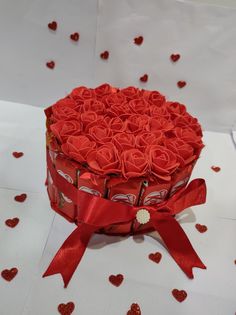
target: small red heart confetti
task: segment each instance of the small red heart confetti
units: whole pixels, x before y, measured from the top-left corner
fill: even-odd
[[[12,154],[15,158],[19,158],[23,156],[25,154],[22,152],[13,152]]]
[[[73,310],[74,312],[75,306],[73,302],[69,302],[66,304],[62,303],[58,305],[58,312],[62,315],[68,315],[72,314]]]
[[[218,166],[211,166],[211,168],[214,172],[218,172],[222,169]]]
[[[173,62],[177,62],[180,58],[180,54],[171,54],[171,56],[170,57]]]
[[[117,287],[118,287],[120,286],[124,279],[124,278],[122,274],[119,274],[115,275],[111,275],[109,276],[109,280],[111,283],[112,284]]]
[[[28,195],[24,193],[20,195],[17,195],[14,197],[15,201],[20,202],[24,202],[26,200],[27,196]]]
[[[127,315],[141,315],[141,310],[138,304],[137,303],[133,303],[130,308],[130,309],[127,313]]]
[[[143,82],[147,82],[148,80],[148,76],[149,75],[145,74],[144,75],[140,77],[140,81]]]
[[[149,256],[148,256],[150,260],[151,260],[156,263],[159,263],[162,257],[162,254],[159,252],[154,253],[149,254]]]
[[[179,88],[183,88],[186,84],[186,82],[184,81],[178,81],[177,84]]]
[[[134,38],[134,43],[137,45],[141,45],[143,42],[143,37],[141,36]]]
[[[17,274],[18,273],[18,269],[16,268],[12,268],[10,269],[6,269],[1,272],[1,275],[4,280],[5,278],[5,280],[10,282]]]
[[[172,294],[174,297],[178,302],[182,302],[186,299],[187,295],[187,292],[183,290],[173,289],[172,292]]]
[[[48,28],[54,31],[56,31],[57,27],[57,22],[55,21],[51,21],[53,22],[48,23]]]
[[[206,225],[196,224],[195,226],[197,230],[201,233],[205,233],[207,230],[208,229]]]
[[[109,52],[108,51],[104,51],[104,52],[100,54],[101,59],[104,59],[105,60],[109,58]]]
[[[55,62],[54,61],[50,61],[46,63],[46,66],[50,69],[54,69],[55,65]]]
[[[19,222],[19,218],[16,217],[12,219],[7,219],[5,222],[5,224],[9,227],[14,228]]]
[[[71,40],[76,41],[80,40],[79,39],[79,33],[76,32],[70,35]]]

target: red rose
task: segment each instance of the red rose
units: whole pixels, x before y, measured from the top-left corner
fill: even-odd
[[[74,120],[69,120],[71,121],[59,121],[49,126],[52,132],[61,143],[62,143],[66,142],[69,136],[74,135],[79,135],[81,132],[81,125],[78,121]]]
[[[140,99],[134,99],[129,101],[129,106],[131,109],[132,113],[141,114],[149,114],[149,103],[142,98],[138,98]]]
[[[121,94],[115,93],[117,94],[113,94],[105,95],[102,99],[103,102],[108,109],[112,106],[119,106],[119,105],[127,102],[125,96]]]
[[[166,181],[170,181],[171,179],[171,174],[178,168],[179,164],[177,160],[176,155],[171,151],[163,146],[154,145],[147,148],[147,153],[149,154],[151,169],[152,174],[161,179]]]
[[[200,124],[198,122],[197,118],[192,117],[192,116],[187,113],[186,113],[182,116],[178,116],[174,121],[176,127],[187,128],[185,127],[190,128],[194,130],[198,136],[202,137],[202,132]]]
[[[67,156],[81,163],[86,162],[88,153],[96,147],[96,143],[87,138],[86,136],[81,135],[79,136],[71,136],[68,138],[66,143],[61,146],[63,153]]]
[[[150,117],[146,115],[142,115],[136,114],[134,115],[130,115],[128,119],[126,121],[127,125],[126,126],[126,132],[129,133],[133,133],[137,134],[142,131],[148,131],[149,129],[149,123]]]
[[[153,118],[164,118],[169,121],[171,116],[170,117],[170,113],[167,110],[165,106],[158,107],[154,105],[152,105],[149,107],[150,115]]]
[[[186,113],[186,109],[185,105],[181,104],[177,102],[167,102],[165,103],[166,107],[166,108],[171,115],[172,119],[176,119],[174,118],[184,115]]]
[[[59,105],[55,104],[52,108],[52,114],[53,112],[52,119],[54,121],[65,120],[69,121],[70,120],[76,120],[78,117],[78,112],[77,112],[73,109],[70,107]]]
[[[87,111],[87,112],[82,113],[80,117],[83,127],[84,131],[85,129],[89,124],[97,121],[98,119],[98,114],[97,116],[96,112],[91,111]]]
[[[149,122],[150,130],[150,131],[154,132],[158,130],[165,132],[166,132],[173,129],[174,127],[173,123],[169,120],[164,119],[166,118],[159,117],[161,118],[151,118]]]
[[[109,118],[111,117],[105,117],[105,120],[109,126],[109,127],[113,132],[114,133],[123,133],[126,127],[125,121],[124,123],[119,117]]]
[[[109,108],[107,108],[107,112],[106,115],[110,117],[119,117],[123,120],[127,117],[131,115],[132,113],[131,109],[129,107],[128,103],[124,103],[120,104],[113,105]]]
[[[130,100],[135,99],[140,97],[140,90],[137,88],[131,86],[120,90],[120,94],[122,94],[127,98],[125,99]]]
[[[136,138],[136,147],[143,152],[145,151],[148,146],[153,145],[157,145],[162,144],[165,137],[161,131],[157,131],[156,133],[149,133],[145,132],[137,135]]]
[[[102,102],[95,99],[91,99],[86,101],[85,101],[81,109],[82,109],[83,112],[90,111],[96,112],[96,114],[100,115],[104,113],[105,109],[105,107],[103,103]]]
[[[194,153],[198,158],[199,156],[201,151],[204,146],[203,142],[202,141],[201,136],[197,135],[191,128],[184,128],[176,127],[174,131],[177,138],[181,139],[182,140],[191,145],[194,149]]]
[[[142,94],[145,99],[151,104],[157,106],[161,106],[163,105],[165,101],[165,97],[157,91],[152,91],[142,90]]]
[[[195,156],[193,147],[182,140],[177,138],[174,138],[166,140],[165,144],[167,148],[176,154],[177,158],[181,168],[189,164],[195,160],[196,158],[196,154]]]
[[[104,126],[95,125],[90,128],[89,128],[87,132],[87,136],[92,140],[99,144],[104,144],[111,141],[112,133],[110,129],[106,128],[104,128]]]
[[[112,143],[108,143],[104,145],[95,150],[92,150],[87,157],[87,162],[91,170],[92,170],[97,173],[102,175],[113,174],[119,174],[120,172],[120,161],[118,155],[117,149],[115,147]]]
[[[131,150],[124,151],[121,156],[122,166],[122,172],[123,176],[127,179],[135,177],[140,177],[146,175],[148,171],[148,164],[146,155],[139,150],[137,149],[129,149]]]
[[[135,147],[135,139],[134,135],[125,133],[116,133],[112,139],[112,140],[116,147],[117,147],[118,151],[122,151],[130,149]]]
[[[91,99],[93,98],[95,94],[93,90],[91,89],[89,89],[83,86],[79,86],[81,87],[78,87],[72,90],[71,94],[69,95],[73,98],[71,99],[78,100],[86,100]]]
[[[99,86],[94,89],[94,93],[95,93],[97,99],[101,99],[104,96],[108,94],[116,93],[118,89],[113,87],[108,84],[103,84]]]

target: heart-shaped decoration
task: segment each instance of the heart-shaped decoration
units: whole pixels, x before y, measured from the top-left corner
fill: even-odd
[[[182,87],[186,86],[187,83],[184,81],[178,81],[177,84],[179,88],[184,88]]]
[[[205,233],[207,230],[208,229],[206,225],[196,224],[195,226],[197,230],[201,233]]]
[[[186,299],[187,295],[187,292],[183,290],[173,289],[172,292],[172,294],[174,297],[178,302],[182,302]]]
[[[13,152],[12,154],[15,158],[19,158],[23,156],[25,154],[22,152]]]
[[[105,51],[100,54],[101,59],[104,59],[105,60],[109,58],[109,52],[107,51]]]
[[[16,268],[12,268],[10,269],[6,269],[1,272],[1,275],[4,280],[5,278],[5,280],[10,282],[17,274],[18,273],[18,269]]]
[[[150,260],[151,260],[156,263],[159,263],[162,257],[162,254],[159,252],[154,253],[149,254],[149,256],[148,256]]]
[[[56,31],[57,27],[57,22],[55,21],[51,21],[53,22],[48,23],[48,28],[54,31]]]
[[[147,82],[148,80],[148,76],[149,75],[145,74],[144,75],[140,77],[140,81],[143,82]]]
[[[141,36],[134,38],[134,43],[137,45],[141,45],[143,42],[143,37]]]
[[[76,32],[70,35],[71,40],[76,41],[76,43],[79,39],[79,33]]]
[[[117,287],[119,287],[120,286],[124,279],[123,275],[122,274],[119,274],[115,275],[110,275],[109,278],[110,283]]]
[[[50,69],[54,69],[55,65],[55,62],[54,61],[50,61],[46,63],[46,66]]]
[[[218,166],[212,166],[211,168],[214,172],[218,172],[222,169]]]
[[[75,308],[75,306],[73,302],[69,302],[66,304],[62,303],[58,305],[58,312],[62,315],[71,315]]]
[[[20,195],[17,195],[14,197],[15,201],[20,202],[24,202],[26,200],[27,196],[28,195],[24,193]]]
[[[9,227],[14,228],[19,222],[19,218],[16,217],[12,219],[7,219],[5,222],[5,224]]]
[[[138,304],[137,303],[133,303],[130,308],[130,309],[127,313],[127,315],[141,315],[141,310]]]
[[[175,62],[179,60],[180,58],[180,54],[171,54],[171,56],[170,57],[173,62]]]

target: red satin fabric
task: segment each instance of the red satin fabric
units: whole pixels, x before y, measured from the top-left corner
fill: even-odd
[[[63,194],[70,198],[77,207],[76,220],[78,226],[67,239],[57,253],[43,276],[47,276],[59,273],[62,275],[65,287],[67,286],[84,253],[90,238],[94,232],[114,224],[122,224],[134,221],[138,210],[145,208],[150,214],[150,223],[155,230],[159,233],[170,253],[176,262],[189,278],[193,278],[192,268],[197,267],[205,269],[206,268],[193,248],[185,233],[177,221],[175,220],[174,215],[191,206],[205,203],[206,197],[206,187],[204,179],[194,179],[187,187],[183,188],[166,201],[156,206],[131,206],[95,196],[79,190],[57,173],[48,153],[47,158],[48,168],[54,183]]]

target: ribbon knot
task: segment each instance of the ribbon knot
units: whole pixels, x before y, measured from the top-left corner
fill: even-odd
[[[62,275],[65,287],[67,286],[83,255],[90,239],[94,232],[111,225],[116,224],[128,223],[136,219],[140,224],[151,223],[154,229],[159,233],[169,252],[176,262],[189,278],[193,278],[192,268],[195,267],[206,269],[206,268],[193,248],[187,236],[174,216],[189,207],[205,203],[206,197],[206,187],[204,179],[196,179],[190,182],[188,186],[181,189],[167,200],[164,202],[155,206],[141,206],[137,207],[108,200],[79,190],[57,173],[48,154],[47,157],[48,168],[54,183],[62,193],[72,200],[72,202],[78,206],[76,215],[77,227],[65,241],[56,254],[43,276],[44,277],[58,273]]]

